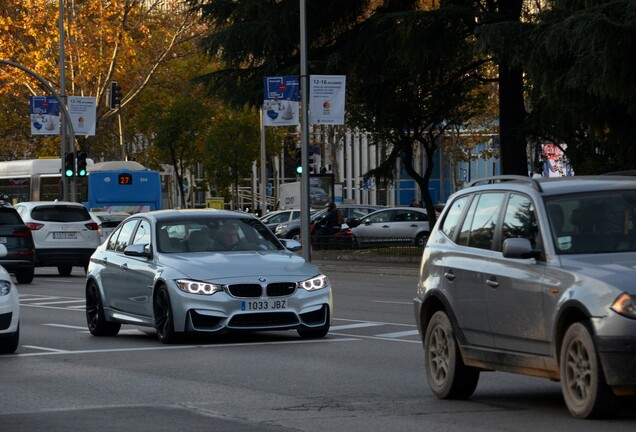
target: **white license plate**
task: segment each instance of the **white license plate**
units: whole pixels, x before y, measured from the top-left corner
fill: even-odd
[[[245,301],[241,301],[241,311],[257,311],[278,310],[287,309],[287,301],[282,299],[276,299],[274,300],[263,300]]]
[[[77,233],[75,232],[53,232],[52,238],[55,239],[77,239]]]
[[[0,244],[6,244],[7,242],[7,238],[5,237],[0,237]]]

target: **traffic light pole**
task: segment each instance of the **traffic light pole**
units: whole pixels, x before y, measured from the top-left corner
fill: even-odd
[[[300,197],[301,199],[301,220],[300,233],[302,246],[302,254],[306,261],[311,262],[311,241],[309,229],[310,216],[309,201],[309,194],[310,190],[309,185],[308,148],[308,110],[309,100],[308,96],[307,51],[306,28],[306,0],[300,0],[300,69],[301,73],[300,78],[301,100],[302,113],[301,118],[301,160],[302,158],[301,189]]]
[[[51,95],[55,97],[58,102],[62,116],[66,121],[63,123],[67,126],[60,131],[68,131],[69,142],[74,142],[74,131],[70,115],[66,107],[65,102],[60,96],[48,83],[48,82],[36,73],[29,69],[19,64],[4,60],[0,60],[0,64],[8,65],[20,69],[38,80],[40,83]],[[62,174],[61,181],[63,186],[62,191],[62,200],[68,200],[68,182]],[[62,140],[61,145],[61,154],[60,173],[63,174],[64,166],[65,145],[65,141]]]

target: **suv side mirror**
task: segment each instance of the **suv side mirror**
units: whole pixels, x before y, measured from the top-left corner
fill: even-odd
[[[502,247],[503,256],[507,258],[521,259],[536,258],[540,257],[540,252],[532,249],[532,246],[530,240],[526,238],[509,238],[504,240]]]

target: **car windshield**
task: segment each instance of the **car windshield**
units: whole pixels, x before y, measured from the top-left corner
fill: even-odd
[[[182,219],[166,221],[159,224],[157,228],[158,250],[163,253],[205,252],[250,251],[269,251],[283,249],[274,235],[258,220],[250,218],[229,218],[209,217],[211,218]]]
[[[546,207],[556,250],[561,254],[579,254],[636,251],[636,191],[630,190],[619,190],[580,194],[574,194],[546,199]]]

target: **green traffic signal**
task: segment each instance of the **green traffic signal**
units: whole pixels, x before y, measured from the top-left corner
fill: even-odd
[[[296,149],[296,159],[295,170],[297,174],[302,174],[302,150],[300,149]]]
[[[87,155],[85,151],[80,151],[77,156],[77,175],[81,177],[83,177],[87,175]]]
[[[75,161],[74,154],[71,152],[65,154],[64,169],[65,178],[66,177],[73,177],[75,174]]]

